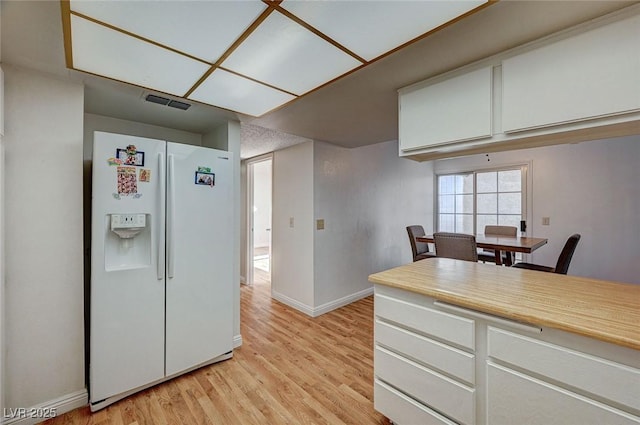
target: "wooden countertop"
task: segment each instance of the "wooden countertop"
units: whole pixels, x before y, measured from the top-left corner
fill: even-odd
[[[368,281],[421,294],[452,304],[517,321],[553,328],[640,350],[640,285],[629,284],[513,268],[442,258],[434,258],[416,262],[370,275]]]

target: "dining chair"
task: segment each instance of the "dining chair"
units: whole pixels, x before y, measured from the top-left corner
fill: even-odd
[[[433,235],[436,251],[436,256],[441,257],[457,259],[476,262],[478,261],[478,256],[475,236],[473,235],[459,233],[437,232]]]
[[[484,234],[490,236],[503,236],[516,237],[517,235],[518,228],[514,226],[486,225],[484,229]],[[478,253],[478,260],[484,262],[491,262],[495,263],[495,252],[491,249],[484,249]],[[502,253],[502,263],[510,267],[513,263],[513,253],[509,252]]]
[[[560,274],[567,274],[572,257],[581,236],[580,234],[574,234],[569,237],[562,250],[558,259],[555,267],[550,267],[542,265],[521,262],[513,265],[512,267],[555,273]]]
[[[429,247],[428,243],[421,242],[417,242],[416,239],[417,236],[425,236],[425,231],[422,225],[412,225],[406,227],[408,234],[411,246],[413,257],[414,262],[421,260],[435,257],[435,253],[429,251]]]

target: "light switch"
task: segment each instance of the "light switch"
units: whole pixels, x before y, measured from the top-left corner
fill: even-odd
[[[292,228],[294,227],[294,217],[290,217],[289,220],[289,227]]]
[[[324,219],[317,219],[317,227],[316,225],[317,230],[324,230],[325,227],[325,223]]]
[[[542,225],[550,225],[550,217],[542,217]]]

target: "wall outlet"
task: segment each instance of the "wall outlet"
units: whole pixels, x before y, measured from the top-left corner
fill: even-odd
[[[324,219],[317,219],[317,227],[316,225],[317,230],[324,230],[325,227],[325,223]]]
[[[550,217],[542,217],[542,225],[550,225]]]
[[[294,227],[294,217],[290,217],[289,220],[289,227],[292,228]]]

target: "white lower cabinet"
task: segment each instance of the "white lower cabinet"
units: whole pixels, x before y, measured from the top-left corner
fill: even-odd
[[[488,362],[487,368],[488,381],[487,404],[487,423],[494,425],[510,425],[514,424],[525,425],[589,425],[640,424],[639,418],[583,396],[577,394],[560,387],[499,365]]]
[[[448,424],[492,425],[581,425],[585,424],[610,425],[640,424],[640,351],[552,329],[524,324],[442,303],[426,296],[381,285],[375,285],[374,408],[399,425]]]

